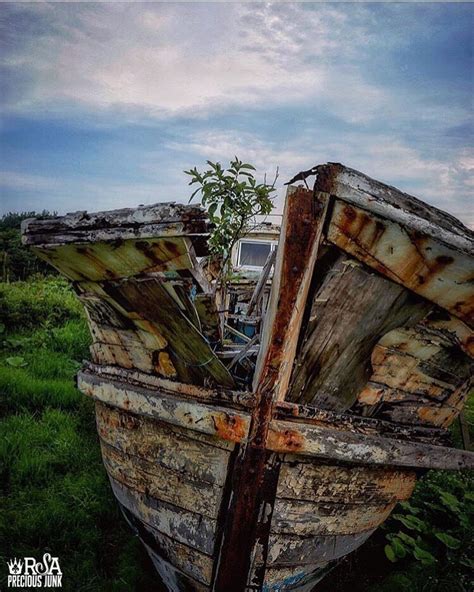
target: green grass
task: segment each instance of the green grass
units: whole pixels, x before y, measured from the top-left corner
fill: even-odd
[[[58,557],[63,573],[63,589],[88,592],[107,591],[154,590],[157,585],[140,544],[126,525],[113,498],[101,460],[94,418],[93,403],[75,389],[74,378],[82,360],[88,356],[89,335],[80,308],[65,284],[54,278],[37,282],[0,285],[0,304],[8,303],[7,311],[14,311],[14,321],[1,317],[6,329],[1,336],[0,363],[0,576],[0,588],[7,575],[5,561],[13,557],[33,556],[39,559],[46,551]]]

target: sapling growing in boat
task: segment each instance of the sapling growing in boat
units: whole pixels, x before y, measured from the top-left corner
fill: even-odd
[[[183,172],[191,177],[190,185],[199,184],[190,197],[190,203],[199,192],[201,205],[207,209],[210,220],[215,225],[208,242],[210,253],[213,263],[218,262],[219,269],[215,286],[217,288],[221,280],[226,279],[231,275],[231,261],[232,249],[239,239],[246,235],[256,224],[256,217],[270,214],[274,206],[273,195],[276,190],[275,185],[278,175],[278,167],[272,184],[266,183],[266,176],[262,183],[258,183],[254,173],[257,169],[251,164],[245,163],[235,156],[226,169],[218,162],[206,161],[210,168],[202,172],[198,171],[196,167]]]

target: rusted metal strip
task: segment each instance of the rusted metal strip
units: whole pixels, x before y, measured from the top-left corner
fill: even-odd
[[[246,590],[260,590],[263,585],[268,544],[269,529],[279,473],[278,458],[267,450],[268,429],[274,412],[275,398],[284,398],[294,358],[304,305],[321,238],[324,217],[327,210],[327,196],[314,196],[311,191],[292,187],[288,192],[272,290],[257,375],[255,394],[255,408],[252,414],[248,442],[237,459],[233,469],[233,483],[228,506],[227,518],[213,583],[213,592],[242,592]],[[260,568],[253,569],[256,560]]]

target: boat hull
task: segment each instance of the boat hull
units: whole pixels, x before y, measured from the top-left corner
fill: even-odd
[[[128,520],[141,538],[158,572],[170,591],[211,590],[222,537],[222,531],[230,481],[234,467],[238,445],[233,442],[96,402],[96,417],[104,463],[115,495]],[[388,516],[396,503],[409,497],[415,484],[416,472],[410,469],[341,464],[292,454],[279,454],[279,476],[268,544],[263,591],[309,590],[322,578],[335,561],[359,547]],[[262,569],[260,558],[254,557],[253,572]]]

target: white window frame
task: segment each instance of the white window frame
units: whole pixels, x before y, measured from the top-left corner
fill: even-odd
[[[237,268],[250,271],[262,271],[264,266],[240,265],[241,247],[242,243],[265,244],[270,244],[270,252],[276,249],[279,241],[267,239],[257,239],[243,238],[239,240],[238,244],[237,259]]]

